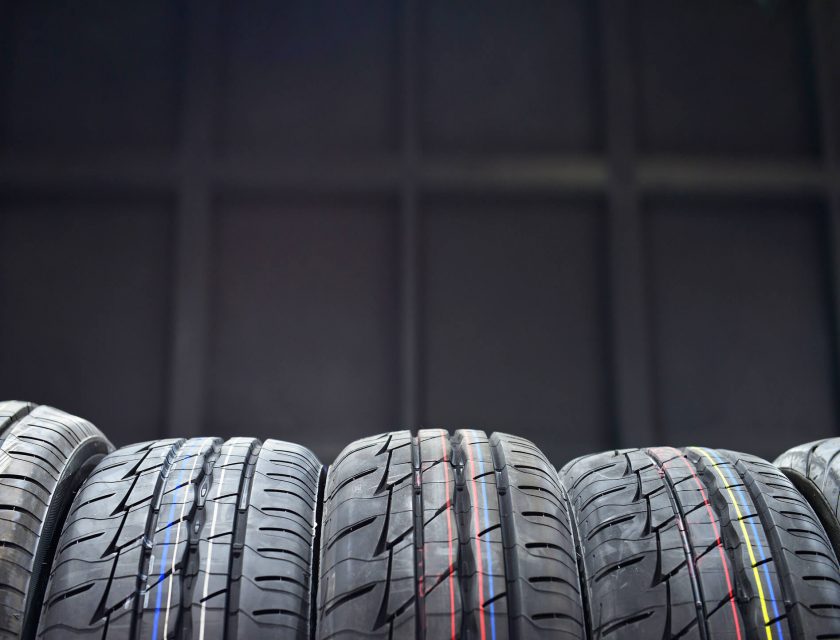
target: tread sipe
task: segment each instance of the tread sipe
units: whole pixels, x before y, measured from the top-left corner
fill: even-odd
[[[120,449],[103,459],[74,500],[54,561],[38,635],[43,639],[75,638],[249,638],[268,637],[309,638],[316,508],[322,480],[322,467],[313,454],[303,447],[274,440],[197,438],[188,440],[162,440]]]
[[[648,638],[746,639],[771,640],[810,638],[840,638],[840,571],[824,531],[810,506],[776,467],[759,458],[735,452],[693,447],[682,449],[665,447],[608,452],[579,458],[565,466],[560,473],[578,523],[592,637],[612,640]]]
[[[62,524],[75,492],[93,468],[112,448],[105,436],[89,422],[50,407],[15,401],[0,402],[0,638],[33,638],[36,629],[50,562]]]
[[[415,436],[404,430],[357,441],[346,448],[328,472],[324,501],[321,571],[318,611],[318,638],[471,638],[486,639],[584,638],[578,568],[565,495],[554,469],[530,441],[499,433],[489,438],[481,431],[461,430],[452,435],[443,430],[427,429]]]

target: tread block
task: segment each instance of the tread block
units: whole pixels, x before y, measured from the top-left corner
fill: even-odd
[[[606,452],[576,459],[561,469],[560,479],[567,488],[580,538],[586,601],[593,635],[620,638],[657,637],[714,638],[767,638],[840,637],[840,571],[826,536],[812,510],[776,466],[747,454],[696,447],[682,449],[660,447]]]
[[[64,638],[69,633],[104,638],[149,637],[244,638],[267,634],[309,639],[317,506],[323,482],[322,466],[311,452],[299,446],[273,440],[196,438],[162,440],[124,448],[104,458],[77,494],[54,560],[38,638]]]
[[[318,607],[318,637],[323,639],[355,635],[373,638],[417,637],[438,638],[526,638],[585,637],[576,550],[566,495],[552,466],[532,443],[516,437],[467,429],[451,433],[438,429],[422,429],[415,436],[407,431],[388,433],[351,443],[338,457],[328,473],[323,514],[323,537]]]

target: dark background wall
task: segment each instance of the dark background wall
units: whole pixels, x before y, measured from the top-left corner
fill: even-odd
[[[838,433],[840,279],[840,3],[736,0],[420,1],[87,1],[1,3],[0,9],[0,395],[51,403],[92,419],[120,444],[172,434],[248,434],[302,441],[328,461],[351,439],[400,426],[473,426],[517,432],[538,442],[559,464],[582,452],[623,445],[708,443],[772,456],[793,443]]]

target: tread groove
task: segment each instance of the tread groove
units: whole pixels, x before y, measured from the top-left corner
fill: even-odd
[[[470,516],[472,508],[470,495],[466,485],[465,455],[462,448],[460,438],[456,433],[456,437],[450,439],[454,469],[455,483],[455,500],[454,509],[456,516],[456,526],[458,545],[458,569],[460,592],[462,605],[460,634],[462,638],[470,637],[468,633],[476,633],[477,627],[471,594],[474,588],[473,580],[476,574],[475,561],[470,540],[469,530],[470,526]]]
[[[242,468],[238,491],[238,499],[234,514],[227,576],[223,634],[224,638],[237,638],[239,600],[241,584],[244,540],[247,528],[248,513],[253,485],[253,477],[258,459],[262,450],[262,444],[255,439],[251,444]]]
[[[424,542],[422,467],[422,460],[419,437],[415,435],[411,437],[411,453],[413,488],[412,512],[414,554],[414,593],[415,615],[415,634],[416,640],[425,640],[426,630],[425,622],[426,618],[424,584],[425,573]]]
[[[132,611],[130,631],[130,640],[136,640],[139,635],[143,609],[143,595],[147,586],[152,552],[154,547],[155,532],[159,518],[160,504],[170,471],[186,441],[185,439],[179,439],[173,443],[160,469],[152,495],[149,509],[142,539],[142,550],[138,571]],[[104,609],[104,600],[100,605],[100,609]],[[114,562],[113,572],[116,568],[117,562]]]
[[[326,465],[321,465],[318,480],[318,486],[316,494],[314,532],[312,564],[310,574],[309,586],[310,600],[310,640],[316,640],[318,629],[318,594],[321,559],[321,549],[323,537],[323,511],[327,476],[328,470]]]
[[[678,521],[678,527],[683,546],[690,579],[697,609],[697,624],[701,636],[704,640],[709,638],[708,615],[706,600],[703,594],[702,585],[697,577],[697,569],[692,550],[695,548],[691,541],[691,534],[686,523],[685,514],[668,468],[668,463],[674,456],[681,457],[681,452],[674,450],[667,451],[673,456],[668,460],[662,460],[655,449],[645,451],[657,466],[663,479],[665,489]]]
[[[520,570],[517,549],[517,535],[514,520],[514,513],[509,474],[504,448],[499,434],[493,434],[491,438],[490,449],[497,480],[496,485],[500,514],[501,537],[503,550],[506,590],[508,609],[509,638],[525,637],[524,631],[520,630],[522,611],[522,594],[520,580]]]

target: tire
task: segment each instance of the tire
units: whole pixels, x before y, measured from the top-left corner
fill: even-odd
[[[300,446],[272,440],[262,443],[252,438],[233,438],[225,442],[212,438],[186,440],[163,440],[120,449],[102,461],[77,495],[60,540],[45,599],[38,636],[49,640],[69,637],[127,638],[256,638],[261,637],[310,638],[316,513],[323,476],[321,465],[312,453]]]
[[[755,457],[729,451],[695,448],[658,448],[617,451],[581,457],[565,466],[560,473],[575,512],[583,562],[587,610],[593,636],[613,640],[647,638],[752,638],[764,640],[840,637],[840,571],[824,531],[811,508],[776,466]]]
[[[792,448],[780,456],[775,463],[810,503],[827,532],[837,557],[840,558],[840,438],[832,438],[805,444]]]
[[[550,463],[530,441],[495,433],[489,440],[482,431],[462,430],[451,436],[444,430],[421,430],[416,437],[405,430],[360,440],[347,447],[329,470],[325,492],[317,635],[324,640],[341,637],[390,638],[584,638],[583,616],[575,552],[565,494]]]
[[[113,447],[102,433],[87,421],[50,407],[15,401],[0,402],[0,638],[33,638],[48,576],[48,567],[66,514],[75,493],[93,468]]]

